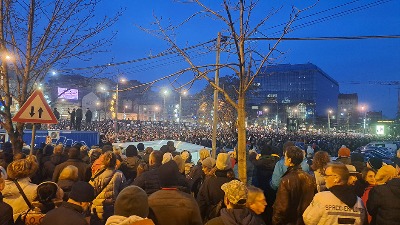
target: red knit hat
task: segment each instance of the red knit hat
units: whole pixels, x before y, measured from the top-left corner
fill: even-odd
[[[341,147],[338,152],[338,156],[341,157],[349,157],[350,155],[350,149],[346,147]]]

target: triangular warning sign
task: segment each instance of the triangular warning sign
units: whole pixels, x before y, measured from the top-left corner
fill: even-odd
[[[43,93],[39,90],[36,90],[27,100],[20,109],[17,113],[11,120],[15,122],[30,123],[54,124],[58,123],[56,118],[44,97]]]

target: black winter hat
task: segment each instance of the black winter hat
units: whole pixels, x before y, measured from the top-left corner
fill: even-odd
[[[137,156],[138,154],[138,152],[136,146],[132,145],[130,145],[126,148],[125,153],[127,157],[130,157]]]
[[[383,162],[382,159],[374,157],[371,158],[370,157],[367,163],[373,170],[377,171],[383,166]]]
[[[95,198],[94,193],[94,189],[89,183],[81,181],[76,181],[78,182],[74,183],[71,189],[71,191],[69,195],[69,198],[75,201],[80,202],[92,202],[94,199]]]
[[[161,165],[158,170],[159,172],[159,178],[160,186],[163,187],[167,187],[178,186],[179,184],[178,180],[178,176],[180,176],[179,170],[176,162],[172,160],[169,161]]]
[[[127,217],[134,215],[144,218],[148,216],[149,212],[148,197],[145,191],[139,187],[133,185],[125,188],[120,192],[115,202],[114,209],[114,215],[117,215]]]

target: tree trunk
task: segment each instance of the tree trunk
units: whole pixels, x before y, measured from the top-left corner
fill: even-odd
[[[247,183],[247,176],[246,153],[247,149],[246,148],[246,121],[245,100],[245,94],[243,93],[239,93],[238,103],[238,107],[237,112],[238,112],[237,123],[238,141],[237,148],[238,168],[239,178],[242,182]]]

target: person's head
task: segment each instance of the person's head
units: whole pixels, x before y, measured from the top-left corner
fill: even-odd
[[[199,152],[199,160],[201,161],[205,159],[206,158],[211,156],[210,153],[211,152],[207,149],[203,148],[204,149],[200,149]]]
[[[267,204],[265,196],[263,190],[253,186],[247,186],[248,192],[248,197],[247,199],[246,206],[258,215],[264,212],[265,208]]]
[[[219,170],[226,170],[231,169],[231,159],[229,154],[227,153],[219,153],[217,157],[216,164],[216,168]]]
[[[117,159],[116,155],[112,152],[107,152],[103,154],[104,158],[103,157],[103,162],[102,162],[105,167],[110,169],[114,169],[116,166]]]
[[[183,174],[184,174],[185,170],[185,162],[180,155],[177,155],[173,157],[173,162],[174,160],[177,165],[180,173]]]
[[[141,188],[137,186],[132,185],[125,188],[119,193],[116,199],[115,204],[114,211],[114,215],[129,217],[135,215],[144,218],[148,216],[149,212],[148,197],[145,191]]]
[[[36,160],[32,155],[24,159],[20,159],[12,162],[7,166],[7,171],[8,179],[14,180],[19,179],[30,177],[34,174],[35,174],[38,169],[38,164]]]
[[[372,157],[370,158],[369,158],[366,164],[367,167],[372,169],[376,171],[377,171],[383,166],[383,162],[382,159],[376,157]]]
[[[164,164],[172,160],[173,158],[172,154],[169,152],[167,152],[163,154],[162,164]]]
[[[205,175],[209,175],[212,170],[215,166],[216,162],[212,157],[209,157],[205,158],[205,159],[201,161],[202,167],[202,169]]]
[[[57,155],[61,155],[63,151],[63,145],[61,144],[59,144],[55,146],[53,152],[53,154]]]
[[[63,191],[56,183],[50,181],[46,181],[39,184],[36,190],[37,192],[37,199],[43,206],[42,213],[46,213],[51,210],[55,208],[55,201],[62,201],[64,192]]]
[[[137,177],[143,173],[144,172],[149,170],[148,164],[144,162],[143,162],[139,163],[139,164],[137,168]]]
[[[338,157],[350,157],[351,152],[350,149],[345,146],[342,146],[338,151]]]
[[[78,148],[72,147],[71,147],[68,152],[68,158],[71,159],[80,159],[80,150]]]
[[[379,185],[385,184],[388,181],[392,179],[397,176],[397,171],[393,166],[389,165],[383,165],[378,171],[375,176],[376,184]]]
[[[138,143],[137,146],[137,150],[140,151],[144,151],[145,147],[143,143]]]
[[[156,151],[156,150],[152,152],[149,157],[149,164],[150,166],[155,165],[161,165],[162,163],[163,157],[163,153],[160,151]]]
[[[327,152],[325,151],[317,151],[314,155],[312,162],[311,168],[315,171],[319,169],[321,171],[323,171],[326,165],[331,161],[329,156]]]
[[[400,148],[398,149],[396,154],[397,158],[400,158]]]
[[[69,194],[69,198],[68,202],[70,202],[74,204],[76,204],[82,207],[84,211],[88,211],[90,204],[94,199],[95,198],[94,193],[95,195],[93,186],[86,182],[82,181],[76,181],[72,186],[71,190]]]
[[[172,160],[162,164],[159,168],[159,182],[161,187],[170,187],[179,186],[179,176],[183,176],[179,173],[179,169],[177,163]]]
[[[373,169],[366,167],[365,167],[361,173],[362,177],[362,179],[368,183],[370,185],[374,185],[376,184],[376,180],[375,177],[376,173]]]
[[[304,156],[303,151],[299,148],[295,146],[288,146],[290,147],[286,148],[285,157],[285,165],[289,167],[290,166],[296,166],[300,165],[304,158]]]
[[[181,156],[185,163],[190,163],[192,161],[192,157],[191,153],[187,150],[183,150],[180,155],[181,155]]]
[[[131,145],[130,145],[126,148],[125,153],[127,157],[131,157],[138,156],[138,151],[136,147],[137,146]]]
[[[104,145],[102,148],[102,152],[103,154],[109,151],[111,151],[112,153],[113,149],[113,146],[109,145]]]
[[[3,177],[2,173],[0,173],[0,193],[5,187],[5,179]]]
[[[348,183],[346,184],[351,185],[355,185],[355,183],[358,179],[358,177],[359,173],[356,170],[355,166],[351,165],[346,165],[347,168],[349,172],[349,176]]]
[[[330,188],[337,185],[345,185],[348,183],[349,177],[349,172],[345,164],[339,163],[329,163],[326,169],[324,174],[324,178],[326,183],[326,187],[329,189]]]
[[[295,146],[295,143],[291,141],[288,141],[284,143],[283,146],[283,153],[282,151],[283,155],[285,155],[285,153],[289,146],[290,147]]]
[[[146,147],[145,152],[147,154],[149,154],[155,150],[151,147]]]
[[[90,153],[90,157],[89,155],[90,161],[92,163],[101,156],[102,152],[103,151],[99,148],[95,148],[97,149],[93,149]]]
[[[77,181],[79,177],[78,176],[78,169],[77,167],[72,165],[68,165],[62,170],[58,179],[61,180],[68,180]]]
[[[245,184],[242,182],[238,180],[233,180],[231,181],[223,184],[221,187],[225,194],[224,197],[224,202],[228,209],[237,209],[244,208],[246,207],[246,203],[248,196],[248,190]]]

